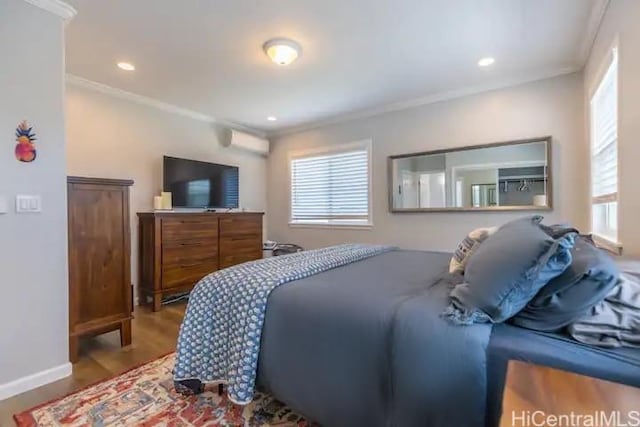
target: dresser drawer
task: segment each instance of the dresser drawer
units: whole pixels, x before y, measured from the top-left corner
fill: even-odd
[[[190,263],[210,259],[216,259],[218,256],[218,247],[217,242],[204,242],[197,240],[191,241],[184,241],[164,243],[162,249],[162,262],[163,266],[174,266],[180,264]]]
[[[171,242],[189,240],[198,240],[204,242],[209,242],[213,243],[217,240],[218,232],[218,222],[217,218],[164,218],[162,221],[162,242]]]
[[[220,255],[225,256],[235,253],[244,252],[261,252],[262,243],[260,234],[246,234],[248,235],[222,236],[220,238]]]
[[[233,217],[231,214],[231,217],[220,218],[220,234],[222,237],[227,236],[252,235],[261,235],[262,229],[262,216],[251,216]]]
[[[262,250],[257,251],[257,250],[239,253],[235,253],[231,255],[221,255],[220,260],[220,268],[226,268],[235,265],[250,261],[256,260],[262,258]]]
[[[194,285],[202,278],[218,269],[218,264],[217,259],[212,258],[193,262],[184,262],[163,266],[162,281],[162,289]]]
[[[191,289],[200,279],[222,268],[262,258],[262,214],[254,212],[221,213],[171,212],[161,212],[145,213],[138,213],[140,224],[139,288],[142,301],[153,300],[153,311],[160,311],[162,301],[166,296]]]

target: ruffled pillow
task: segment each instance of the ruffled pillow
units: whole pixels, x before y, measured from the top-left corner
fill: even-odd
[[[504,225],[484,241],[470,258],[465,269],[464,282],[456,286],[451,293],[451,305],[443,314],[455,324],[469,324],[479,322],[502,322],[512,317],[525,307],[544,285],[565,271],[572,261],[571,250],[575,241],[576,233],[568,233],[558,239],[552,238],[539,227],[542,217],[534,216],[513,221]]]
[[[563,273],[545,285],[518,315],[513,318],[513,323],[526,328],[543,331],[557,331],[577,320],[605,298],[618,282],[619,270],[613,259],[604,251],[595,247],[591,241],[580,236],[571,252],[572,256],[572,263]]]

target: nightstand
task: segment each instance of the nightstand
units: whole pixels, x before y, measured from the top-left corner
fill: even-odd
[[[503,410],[500,427],[521,427],[555,425],[560,426],[607,425],[616,426],[640,426],[640,389],[555,369],[511,360],[509,364],[503,400]],[[596,416],[604,417],[591,425],[589,419],[580,417],[594,417]],[[607,424],[602,422],[616,416],[618,411],[620,418],[613,418],[614,422]]]

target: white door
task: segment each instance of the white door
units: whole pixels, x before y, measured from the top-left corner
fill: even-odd
[[[419,202],[418,187],[418,180],[416,174],[412,172],[408,171],[402,171],[402,184],[401,188],[402,208],[415,208],[419,207],[418,200]]]
[[[445,207],[446,194],[445,189],[445,174],[443,170],[442,172],[424,173],[420,174],[419,182],[420,192],[420,207],[425,208],[438,208]]]

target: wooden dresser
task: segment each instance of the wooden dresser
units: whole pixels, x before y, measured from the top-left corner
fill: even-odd
[[[124,180],[68,177],[68,223],[69,279],[69,353],[71,362],[77,361],[79,337],[83,335],[93,335],[119,329],[122,347],[131,343],[132,291],[130,276],[130,243],[129,188],[134,181]]]
[[[139,222],[139,286],[141,304],[152,299],[154,311],[160,310],[163,296],[190,290],[203,277],[217,270],[245,262],[262,258],[262,231],[263,213],[256,213],[151,212],[138,214]]]

